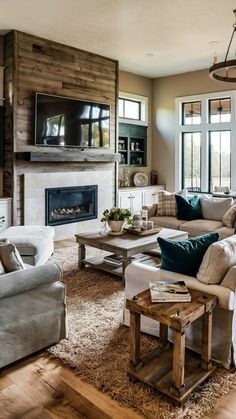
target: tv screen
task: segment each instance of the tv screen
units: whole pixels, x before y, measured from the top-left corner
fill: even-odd
[[[87,148],[85,147],[103,147],[108,148],[110,145],[110,105],[91,102],[51,95],[36,93],[35,108],[35,145],[54,146],[77,147]]]

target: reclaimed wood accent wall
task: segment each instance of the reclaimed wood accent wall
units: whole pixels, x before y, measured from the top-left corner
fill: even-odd
[[[116,151],[117,122],[116,117],[118,90],[118,62],[114,60],[35,36],[14,30],[5,35],[5,55],[4,59],[5,69],[5,95],[6,99],[5,112],[4,195],[13,197],[13,223],[18,224],[23,223],[23,175],[25,171],[37,172],[46,170],[51,171],[53,167],[57,170],[80,170],[81,166],[91,164],[94,168],[94,163],[59,162],[53,163],[49,161],[45,165],[45,157],[42,163],[34,161],[25,161],[23,153],[32,152],[51,153],[52,149],[45,147],[35,147],[34,142],[34,125],[35,121],[34,108],[35,92],[58,95],[110,104],[111,108],[111,140],[110,149],[104,152],[110,154]],[[108,157],[99,161],[99,153],[104,151],[94,150],[98,155],[98,167],[107,164]],[[57,148],[56,152],[62,153],[66,150]],[[114,167],[114,186],[115,184],[115,163],[112,163]],[[92,158],[91,161],[97,160]]]

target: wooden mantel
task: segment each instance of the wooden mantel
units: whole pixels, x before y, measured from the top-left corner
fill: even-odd
[[[65,152],[58,153],[54,152],[36,152],[16,153],[16,159],[21,160],[33,162],[91,162],[106,163],[110,163],[118,161],[120,157],[118,153],[102,153],[104,152],[97,153],[90,150],[83,150],[85,151]]]

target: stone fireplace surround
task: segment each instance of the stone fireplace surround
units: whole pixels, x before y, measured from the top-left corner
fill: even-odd
[[[98,185],[98,218],[96,219],[74,223],[55,226],[55,240],[60,240],[70,238],[74,236],[74,234],[79,233],[99,230],[101,226],[100,220],[104,209],[112,207],[113,203],[113,182],[114,171],[112,167],[95,170],[80,170],[76,172],[32,173],[28,173],[24,174],[24,225],[45,225],[45,188],[51,188],[75,186]]]

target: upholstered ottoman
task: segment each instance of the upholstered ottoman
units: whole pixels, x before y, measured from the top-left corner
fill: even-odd
[[[54,236],[54,228],[49,226],[33,225],[35,226],[15,226],[7,228],[4,232],[0,234],[0,242],[2,238],[6,238],[12,243],[16,246],[22,258],[25,263],[30,265],[37,266],[45,264],[53,252],[54,248],[54,244],[53,240]]]

